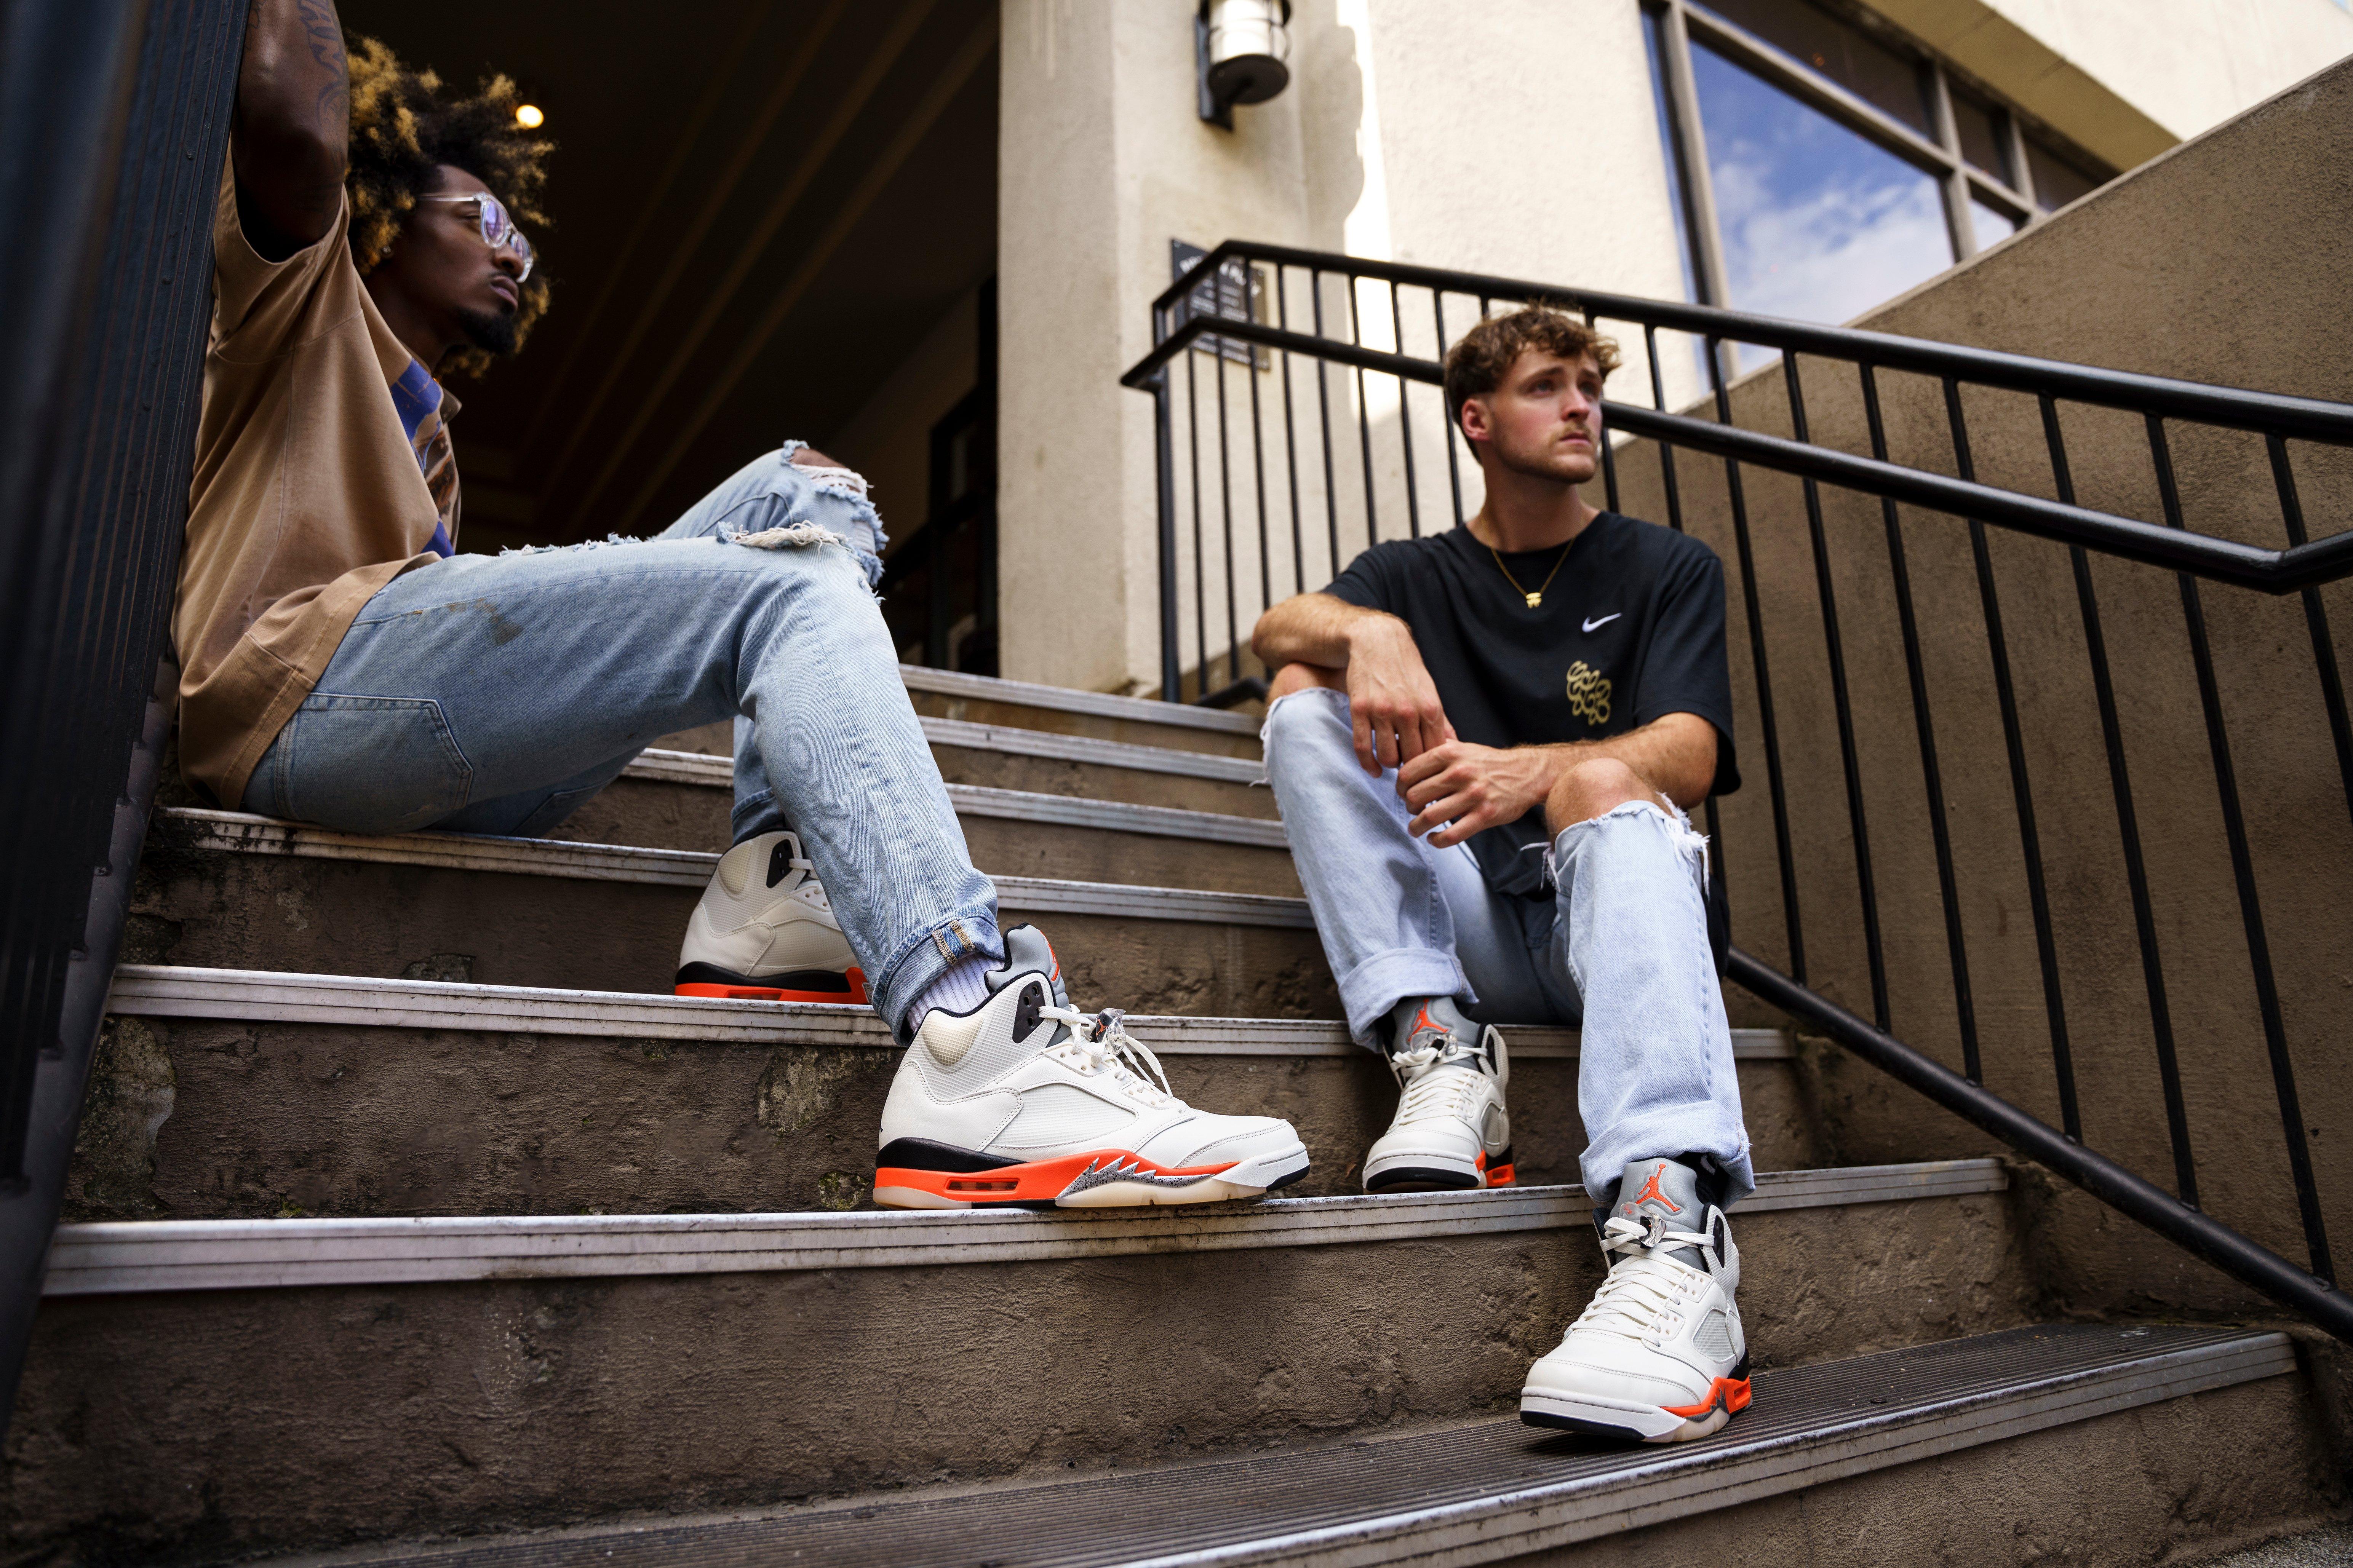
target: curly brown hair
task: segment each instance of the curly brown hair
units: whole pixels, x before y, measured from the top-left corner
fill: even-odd
[[[1487,317],[1472,327],[1450,349],[1444,363],[1443,391],[1450,419],[1459,426],[1462,406],[1469,398],[1494,392],[1522,353],[1533,350],[1572,362],[1585,356],[1592,357],[1605,378],[1621,365],[1619,343],[1583,321],[1549,307],[1530,304],[1505,314]]]
[[[502,74],[481,82],[472,97],[446,97],[437,73],[412,70],[378,39],[360,38],[349,59],[350,131],[346,181],[352,212],[349,239],[357,268],[364,276],[385,259],[418,198],[437,191],[441,164],[462,168],[482,181],[519,222],[544,230],[551,221],[538,205],[554,142],[518,127],[516,85]],[[538,269],[522,285],[515,328],[518,347],[545,310],[550,294],[546,277]],[[444,366],[479,375],[491,364],[491,355],[470,347],[451,355]]]

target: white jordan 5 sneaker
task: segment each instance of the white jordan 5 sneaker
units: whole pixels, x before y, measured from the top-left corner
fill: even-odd
[[[1515,1181],[1504,1092],[1510,1073],[1507,1052],[1498,1030],[1466,1020],[1448,997],[1409,998],[1399,1004],[1390,1019],[1389,1063],[1403,1092],[1393,1122],[1366,1153],[1363,1184],[1367,1193],[1477,1189],[1510,1185]]]
[[[1651,1443],[1684,1441],[1712,1435],[1751,1402],[1748,1359],[1735,1297],[1740,1261],[1722,1211],[1699,1200],[1696,1173],[1672,1159],[1648,1159],[1627,1164],[1618,1201],[1600,1228],[1609,1275],[1556,1348],[1534,1364],[1521,1394],[1524,1423]]]
[[[745,840],[724,853],[689,921],[673,988],[676,994],[862,1005],[868,1001],[863,976],[797,834],[778,830]]]
[[[1125,1033],[1120,1011],[1086,1014],[1071,1007],[1052,951],[1038,929],[1025,925],[1005,932],[1008,962],[985,977],[991,997],[967,1015],[934,1008],[926,1014],[902,1059],[883,1110],[874,1192],[877,1203],[901,1207],[958,1208],[1001,1205],[1074,1207],[1193,1204],[1253,1197],[1299,1180],[1309,1169],[1308,1152],[1289,1122],[1271,1118],[1214,1115],[1195,1110],[1173,1095],[1153,1053]]]

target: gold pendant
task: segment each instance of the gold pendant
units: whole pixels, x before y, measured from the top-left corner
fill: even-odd
[[[1541,591],[1525,593],[1526,606],[1533,609],[1540,607],[1542,597]]]

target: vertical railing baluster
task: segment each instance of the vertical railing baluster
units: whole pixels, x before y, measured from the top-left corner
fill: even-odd
[[[1361,366],[1355,368],[1357,409],[1364,483],[1364,497],[1367,545],[1378,543],[1373,458],[1369,430],[1369,401],[1365,372]],[[1357,284],[1360,276],[1353,271],[1345,275],[1352,345],[1363,347]]]
[[[1801,486],[1815,567],[1855,861],[1875,1020],[1882,1031],[1892,1029],[1884,957],[1854,726],[1824,519],[1817,482],[1806,478]],[[1810,427],[1795,353],[1785,351],[1781,356],[1795,441],[1810,445]]]
[[[1305,592],[1306,582],[1291,371],[1293,356],[1288,349],[1282,351],[1282,394],[1285,443],[1285,467],[1288,484],[1294,562],[1293,592]],[[1275,273],[1278,325],[1287,332],[1287,277],[1289,268],[1278,263]]]
[[[2178,577],[2258,1001],[2299,1211],[2315,1277],[2333,1285],[2335,1279],[2269,949],[2197,580],[2185,572]],[[2168,527],[2185,529],[2182,508],[2162,417],[2152,413],[2144,416]]]
[[[1605,500],[1608,510],[1613,512],[1620,511],[1620,488],[1610,429],[1605,418],[1602,424],[1599,444],[1600,450],[1605,485]],[[1594,312],[1588,307],[1583,314],[1588,331],[1596,331]]]
[[[1463,526],[1465,518],[1457,449],[1458,442],[1452,415],[1446,403],[1442,384],[1440,392],[1443,432],[1442,440],[1447,456],[1453,518],[1456,527]],[[1443,308],[1443,290],[1434,286],[1431,290],[1438,359],[1442,367],[1448,350]]]
[[[1332,447],[1330,402],[1328,385],[1328,360],[1319,357],[1316,363],[1324,476],[1329,535],[1330,570],[1335,578],[1342,569],[1337,516],[1335,464]],[[1311,291],[1315,335],[1321,340],[1325,334],[1321,281],[1324,272],[1319,267],[1311,273]]]
[[[2353,811],[2353,724],[2348,724],[2348,706],[2325,605],[2316,588],[2306,588],[2301,594],[2318,670],[2324,701],[2348,809]],[[2266,435],[2266,443],[2290,547],[2306,543],[2306,529],[2285,442],[2275,433]]]
[[[2088,553],[2080,544],[2069,549],[2102,727],[2143,969],[2177,1180],[2177,1196],[2194,1207],[2199,1202],[2193,1156],[2159,949],[2112,675]],[[2058,500],[2073,505],[2076,498],[2055,400],[2046,393],[2039,400]]]
[[[1982,1070],[1957,877],[1916,614],[1896,502],[1882,497],[1881,503],[1908,677],[1947,941],[1965,1074],[1972,1082],[1983,1082]],[[1859,365],[1873,457],[1887,461],[1888,447],[1873,366],[1865,361]]]
[[[1171,405],[1167,367],[1164,365],[1153,380],[1158,513],[1160,637],[1162,670],[1162,700],[1171,702],[1182,701],[1178,597],[1176,576],[1177,550]],[[1155,341],[1164,341],[1155,331]]]
[[[1684,531],[1672,447],[1662,441],[1657,444],[1669,526],[1678,532]],[[1659,361],[1656,326],[1646,322],[1643,327],[1654,408],[1660,412],[1667,412],[1662,375]]]
[[[1760,728],[1764,743],[1792,978],[1803,984],[1806,980],[1806,967],[1787,793],[1771,689],[1756,567],[1739,467],[1736,460],[1725,458],[1725,469],[1759,702]],[[1721,372],[1718,341],[1712,333],[1708,338],[1710,374],[1718,422],[1729,427],[1734,425],[1727,386]]]
[[[1229,447],[1229,418],[1227,395],[1227,355],[1222,342],[1213,357],[1216,367],[1216,406],[1219,422],[1218,452],[1220,466],[1221,519],[1224,583],[1228,632],[1227,661],[1229,683],[1239,679],[1238,618],[1234,574],[1233,511]],[[1203,666],[1204,696],[1207,692],[1208,660],[1205,651]]]
[[[1403,460],[1409,537],[1420,538],[1416,473],[1410,433],[1409,387],[1406,377],[1401,374],[1397,376],[1400,437]],[[1388,286],[1391,300],[1393,340],[1396,352],[1401,355],[1405,353],[1400,305],[1396,283],[1392,280]]]
[[[1196,363],[1198,346],[1188,346],[1184,353],[1187,369],[1187,430],[1191,476],[1190,489],[1197,641],[1196,700],[1208,693],[1209,657],[1206,626],[1207,585],[1203,556],[1201,503],[1201,482]]]
[[[1986,531],[1981,522],[1969,518],[1967,522],[1978,584],[2021,835],[2063,1130],[2068,1137],[2080,1142],[2083,1135],[2051,913],[2020,719]],[[1974,482],[1974,467],[1957,379],[1948,376],[1942,381],[1958,478]]]
[[[1267,492],[1262,413],[1259,382],[1259,355],[1271,352],[1253,345],[1245,345],[1250,359],[1245,370],[1249,381],[1256,502],[1255,517],[1261,574],[1261,613],[1271,607],[1272,601],[1271,552],[1267,514]],[[1252,266],[1247,255],[1242,259],[1247,269]]]

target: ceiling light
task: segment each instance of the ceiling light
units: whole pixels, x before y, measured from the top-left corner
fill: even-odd
[[[519,127],[528,130],[537,129],[543,124],[544,115],[537,106],[526,103],[518,106],[515,111],[515,121]]]

